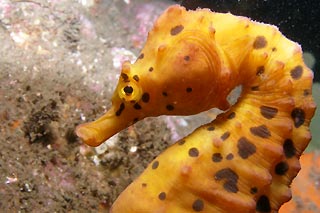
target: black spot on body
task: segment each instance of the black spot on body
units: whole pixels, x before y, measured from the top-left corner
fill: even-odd
[[[275,173],[278,175],[283,175],[288,171],[289,167],[290,166],[286,163],[288,162],[281,162],[277,164],[275,168]]]
[[[273,107],[265,106],[261,106],[260,108],[260,112],[262,115],[264,117],[268,119],[271,119],[275,117],[278,112],[278,109]]]
[[[139,110],[142,108],[137,102],[135,105],[134,103],[134,109]]]
[[[303,91],[303,95],[306,96],[310,95],[311,93],[312,92],[308,89],[306,89]]]
[[[264,66],[259,66],[256,71],[256,75],[259,76],[261,76],[265,71],[265,70]]]
[[[192,88],[188,87],[187,89],[186,87],[186,92],[188,93],[192,92]]]
[[[125,104],[123,103],[121,103],[119,108],[116,112],[116,116],[120,116],[122,112],[125,108]]]
[[[165,200],[166,198],[166,193],[165,192],[161,192],[160,194],[159,192],[158,198],[161,200]]]
[[[190,148],[188,152],[189,156],[192,157],[198,157],[199,156],[199,152],[197,148],[193,147],[194,148]]]
[[[167,110],[169,111],[173,111],[174,110],[174,106],[170,104],[169,103],[166,107]]]
[[[265,37],[263,36],[257,36],[253,44],[253,48],[256,49],[260,49],[266,47],[267,43],[267,41]]]
[[[129,82],[129,78],[127,74],[123,73],[121,73],[121,75],[122,79],[126,82]]]
[[[255,127],[251,127],[250,130],[251,133],[256,136],[263,138],[268,138],[272,135],[271,134],[269,130],[266,125],[262,125]]]
[[[174,36],[180,33],[184,28],[184,26],[182,25],[178,25],[174,27],[170,30],[170,34],[173,36]]]
[[[229,131],[225,132],[220,138],[222,138],[220,139],[224,141],[225,140],[230,136],[230,132]]]
[[[152,169],[157,169],[159,165],[159,161],[154,161],[152,164]]]
[[[142,96],[142,101],[145,103],[149,102],[150,98],[150,97],[149,93],[144,93]]]
[[[152,72],[154,69],[155,68],[151,67],[149,68],[149,72]]]
[[[183,140],[179,140],[177,143],[178,145],[182,145],[185,144],[185,140],[181,139]]]
[[[212,126],[211,126],[206,129],[209,131],[214,131],[215,128]]]
[[[192,209],[197,212],[199,212],[203,210],[204,208],[204,202],[200,199],[198,199],[194,201],[192,205]]]
[[[305,121],[305,113],[302,109],[298,108],[296,108],[291,112],[291,116],[294,122],[295,127],[297,128],[301,126]]]
[[[231,112],[227,117],[227,119],[231,119],[235,118],[236,114],[235,112]]]
[[[233,170],[229,168],[225,168],[218,171],[215,175],[215,179],[218,181],[225,179],[225,181],[223,185],[224,189],[229,192],[236,193],[238,192],[237,182],[239,177],[238,176]]]
[[[184,60],[187,61],[191,60],[190,59],[190,56],[184,56]]]
[[[134,75],[133,78],[134,80],[138,82],[139,80],[139,79],[138,75]]]
[[[141,186],[143,187],[147,187],[147,184],[146,183],[142,183]]]
[[[166,97],[168,96],[167,92],[162,92],[162,95]]]
[[[219,153],[214,153],[212,156],[212,161],[215,162],[221,162],[223,158],[221,154]]]
[[[295,156],[296,155],[296,151],[293,141],[290,139],[286,139],[283,145],[283,148],[286,158],[290,158]]]
[[[256,152],[256,146],[247,139],[248,138],[243,137],[239,139],[237,144],[238,152],[239,156],[244,159],[246,159]]]
[[[267,212],[271,212],[271,208],[269,198],[267,196],[263,195],[257,200],[256,209],[257,211],[267,213]]]
[[[139,59],[143,59],[144,57],[144,53],[141,53],[138,58]]]
[[[259,86],[255,86],[251,87],[251,90],[254,91],[259,91]]]
[[[256,194],[258,192],[258,188],[256,187],[252,187],[250,190],[251,195],[252,194]]]
[[[227,160],[232,160],[234,157],[235,156],[231,153],[229,153],[226,157]]]
[[[278,48],[274,47],[272,49],[273,52],[277,51],[277,49]]]
[[[291,77],[295,80],[297,80],[301,78],[303,71],[303,70],[302,66],[299,65],[297,66],[290,71]]]

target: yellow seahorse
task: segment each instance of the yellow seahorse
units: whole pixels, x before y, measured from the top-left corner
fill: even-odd
[[[221,114],[212,122],[200,127],[188,136],[174,144],[156,158],[138,178],[120,195],[111,208],[111,212],[116,213],[134,212],[138,213],[151,212],[276,212],[283,203],[291,198],[290,183],[300,169],[299,158],[311,139],[309,124],[316,107],[311,94],[313,74],[303,61],[301,47],[281,34],[276,27],[252,21],[248,18],[213,12],[207,9],[199,9],[195,11],[187,11],[182,7],[175,5],[167,9],[159,18],[150,32],[144,48],[134,64],[124,62],[116,91],[112,98],[112,108],[103,116],[96,121],[78,126],[76,130],[77,135],[86,143],[92,146],[97,146],[111,136],[137,121],[149,116],[168,115],[189,115],[198,113],[215,107],[227,111]],[[242,93],[236,104],[230,106],[226,98],[232,89],[242,84]]]

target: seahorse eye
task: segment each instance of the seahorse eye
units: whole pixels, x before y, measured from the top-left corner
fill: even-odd
[[[133,87],[129,86],[125,86],[123,89],[123,90],[127,96],[130,96],[133,92]]]
[[[142,94],[142,91],[140,87],[137,83],[130,81],[132,82],[124,82],[119,84],[121,85],[118,85],[118,94],[120,98],[124,101],[134,103],[138,102],[141,98]]]

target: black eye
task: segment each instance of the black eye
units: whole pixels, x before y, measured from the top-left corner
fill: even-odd
[[[131,95],[133,92],[133,88],[130,86],[125,86],[123,89],[123,90],[126,94],[127,95]]]

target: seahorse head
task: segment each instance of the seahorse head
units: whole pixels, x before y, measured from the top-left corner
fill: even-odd
[[[215,30],[205,16],[200,16],[196,19],[191,19],[186,26],[185,17],[188,14],[181,8],[174,8],[156,21],[154,28],[150,32],[144,48],[135,63],[131,64],[128,61],[123,64],[118,84],[112,99],[112,108],[101,118],[91,123],[81,125],[77,128],[76,132],[87,144],[95,146],[101,143],[112,135],[137,121],[149,116],[168,115],[186,115],[195,114],[209,109],[215,107],[222,109],[227,109],[229,105],[226,98],[230,90],[224,86],[227,85],[229,75],[228,68],[224,66],[223,60],[224,56],[215,43]],[[200,22],[204,24],[205,28],[199,28]]]

